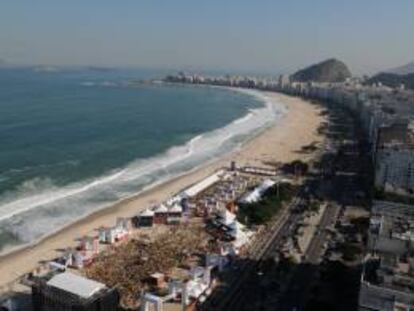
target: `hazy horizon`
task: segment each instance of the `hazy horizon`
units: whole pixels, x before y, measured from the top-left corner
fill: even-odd
[[[354,74],[372,73],[406,64],[414,60],[414,41],[410,39],[410,30],[414,28],[414,21],[411,17],[414,10],[414,2],[407,0],[398,1],[398,5],[387,0],[349,1],[344,2],[323,0],[311,1],[292,1],[288,3],[280,1],[211,1],[204,3],[182,0],[167,3],[159,1],[122,1],[122,5],[108,0],[87,2],[76,0],[68,2],[47,0],[34,3],[26,0],[5,2],[0,13],[0,63],[21,65],[88,66],[178,69],[199,71],[277,73],[290,73],[305,66],[333,57],[343,60]]]

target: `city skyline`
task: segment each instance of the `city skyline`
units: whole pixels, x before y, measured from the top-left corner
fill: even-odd
[[[408,39],[414,23],[410,17],[414,11],[414,3],[410,1],[399,1],[397,5],[388,1],[349,1],[345,2],[320,0],[311,3],[303,1],[281,2],[262,1],[253,3],[248,1],[235,1],[199,3],[182,0],[172,3],[123,1],[121,6],[109,1],[92,1],[87,3],[78,1],[65,2],[47,0],[34,4],[28,1],[9,1],[3,5],[0,15],[0,60],[10,64],[51,65],[81,65],[166,68],[170,69],[219,70],[250,71],[268,73],[290,73],[306,65],[335,57],[347,63],[355,74],[373,73],[405,64],[414,60],[414,42]]]

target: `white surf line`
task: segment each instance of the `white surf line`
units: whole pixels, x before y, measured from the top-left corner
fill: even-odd
[[[81,193],[89,190],[101,185],[109,183],[122,177],[126,177],[122,181],[137,179],[137,175],[142,177],[152,173],[160,168],[166,169],[170,166],[198,152],[202,155],[207,151],[197,150],[197,143],[205,145],[204,139],[213,141],[209,151],[216,150],[225,142],[238,134],[245,132],[244,129],[233,135],[227,132],[232,130],[232,126],[238,126],[250,120],[254,115],[258,115],[265,110],[270,109],[276,114],[269,120],[252,128],[247,128],[246,132],[252,132],[264,126],[268,122],[279,115],[274,112],[274,103],[269,101],[268,97],[261,93],[253,90],[239,89],[231,89],[231,90],[252,96],[263,102],[264,107],[252,109],[245,115],[233,121],[229,124],[221,128],[206,132],[195,137],[183,145],[171,147],[163,154],[144,160],[146,164],[140,163],[137,168],[130,167],[135,164],[130,164],[121,171],[109,176],[98,178],[93,182],[78,188],[74,185],[59,189],[52,189],[48,192],[43,193],[39,195],[31,196],[16,200],[10,203],[0,206],[0,212],[6,212],[0,217],[0,221],[5,220],[17,215],[31,210],[43,205],[49,204]],[[181,149],[186,149],[185,154],[178,154],[169,158],[169,154],[174,149]],[[207,137],[213,134],[226,134],[219,139],[219,137]],[[278,105],[281,109],[284,105]],[[171,175],[169,179],[175,177]],[[278,112],[284,112],[279,110]]]

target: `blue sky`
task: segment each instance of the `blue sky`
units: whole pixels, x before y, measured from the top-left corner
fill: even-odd
[[[358,74],[401,65],[414,60],[414,0],[291,0],[287,1],[245,0],[121,0],[2,0],[0,8],[0,58],[10,63],[25,64],[91,65],[151,67],[253,71],[268,73],[290,72],[308,64],[330,57],[336,57],[343,60]]]

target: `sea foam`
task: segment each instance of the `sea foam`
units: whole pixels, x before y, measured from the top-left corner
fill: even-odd
[[[101,177],[87,180],[62,187],[55,186],[51,180],[33,182],[29,188],[20,192],[19,197],[7,202],[0,202],[0,235],[5,233],[14,235],[24,244],[31,243],[59,230],[63,227],[92,213],[161,183],[195,169],[201,165],[212,161],[221,155],[240,147],[247,140],[275,122],[287,111],[283,104],[277,105],[272,104],[264,94],[250,90],[239,90],[264,102],[264,107],[252,109],[244,116],[221,128],[195,136],[184,145],[172,147],[165,152],[150,158],[137,160],[120,169],[114,170]]]

